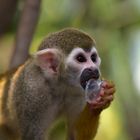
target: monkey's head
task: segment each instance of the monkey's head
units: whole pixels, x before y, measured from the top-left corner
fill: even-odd
[[[39,48],[37,53],[35,54],[38,66],[41,68],[47,77],[52,78],[56,77],[60,75],[66,79],[70,85],[83,87],[82,88],[84,89],[88,80],[92,78],[93,79],[97,80],[100,76],[100,72],[99,68],[101,60],[95,47],[96,46],[95,42],[90,36],[85,33],[75,29],[71,28],[69,28],[62,30],[62,31],[51,34],[46,38],[44,40],[41,44]]]

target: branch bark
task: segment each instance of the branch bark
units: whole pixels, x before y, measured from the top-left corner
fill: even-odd
[[[8,32],[8,28],[9,29],[12,22],[13,18],[15,14],[18,1],[19,0],[0,0],[0,35],[3,35],[7,30]]]
[[[24,6],[20,21],[19,20],[19,24],[15,40],[14,49],[12,54],[11,61],[9,66],[9,70],[10,69],[14,68],[25,62],[29,55],[29,49],[33,36],[37,23],[39,16],[40,10],[41,0],[26,0]]]

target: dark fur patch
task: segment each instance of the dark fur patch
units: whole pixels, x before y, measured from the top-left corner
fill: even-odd
[[[87,52],[91,52],[92,47],[87,47],[83,48],[84,51]]]

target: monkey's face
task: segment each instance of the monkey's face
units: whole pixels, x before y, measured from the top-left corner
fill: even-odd
[[[82,87],[84,90],[88,80],[93,79],[97,80],[100,76],[100,72],[99,68],[101,60],[95,47],[93,47],[89,49],[85,49],[77,47],[77,48],[72,49],[68,56],[64,55],[63,51],[61,51],[55,48],[49,48],[39,51],[35,54],[35,63],[40,67],[44,74],[47,79],[51,81],[55,82],[55,80],[62,76],[65,80],[63,81],[67,81],[70,85],[78,87]],[[63,68],[60,66],[64,66]]]
[[[87,49],[77,48],[73,49],[69,55],[68,56],[65,63],[66,63],[66,69],[68,77],[68,78],[72,84],[73,83],[75,86],[79,86],[80,85],[84,90],[87,83],[89,79],[95,79],[95,80],[99,79],[100,75],[100,71],[99,67],[101,62],[101,60],[95,47],[90,48],[92,49]]]

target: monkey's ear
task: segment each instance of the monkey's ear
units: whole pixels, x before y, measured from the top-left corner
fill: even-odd
[[[34,55],[35,59],[36,66],[37,64],[43,71],[47,72],[47,76],[49,74],[50,76],[55,75],[57,75],[59,71],[59,68],[62,56],[61,57],[61,52],[57,49],[53,48],[49,48],[44,50],[39,51]]]

